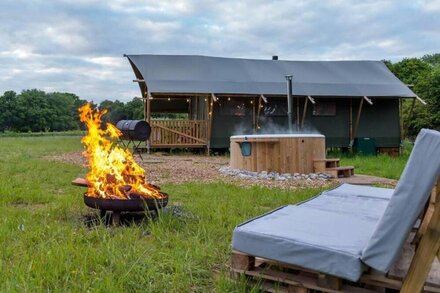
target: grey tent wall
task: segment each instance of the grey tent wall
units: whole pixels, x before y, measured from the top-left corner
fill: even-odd
[[[373,105],[365,104],[361,113],[359,127],[357,133],[357,137],[368,137],[374,139],[378,147],[399,147],[400,143],[399,112],[399,103],[397,98],[381,99],[373,99]],[[350,103],[350,98],[315,98],[316,103],[323,102],[334,102],[336,105],[336,116],[313,116],[313,106],[308,106],[304,126],[304,131],[309,132],[318,132],[326,135],[326,147],[348,147],[350,140],[350,125],[349,121]],[[229,148],[229,136],[236,134],[243,134],[247,133],[252,134],[252,116],[248,115],[244,117],[225,116],[221,115],[218,105],[214,107],[211,144],[212,148]],[[270,117],[271,130],[276,128],[283,129],[287,128],[286,120],[287,116]],[[357,109],[360,101],[360,97],[353,97],[353,120],[356,119]],[[267,120],[260,120],[261,126],[261,133],[264,133]],[[302,112],[304,102],[304,97],[300,97],[300,108]],[[245,104],[250,114],[252,110],[251,105]],[[285,99],[279,97],[280,101],[284,101]],[[300,111],[300,115],[304,114]]]
[[[378,147],[399,147],[401,139],[400,129],[399,106],[399,98],[390,99],[373,99],[373,105],[369,105],[365,102],[363,108],[358,131],[358,137],[374,137]]]

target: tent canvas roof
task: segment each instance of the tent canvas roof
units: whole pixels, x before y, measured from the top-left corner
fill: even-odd
[[[270,95],[286,95],[286,75],[293,75],[293,94],[308,96],[359,96],[382,97],[415,97],[416,95],[396,77],[391,72],[382,61],[299,61],[265,60],[214,57],[190,55],[126,55],[139,79],[144,79],[150,93],[198,93]]]

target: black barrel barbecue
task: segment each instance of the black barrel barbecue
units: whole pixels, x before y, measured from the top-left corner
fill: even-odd
[[[125,140],[136,141],[144,141],[148,140],[150,136],[151,130],[149,123],[143,120],[121,120],[115,125],[122,133],[121,139]]]
[[[120,137],[120,141],[123,146],[127,148],[132,144],[133,146],[133,150],[137,152],[142,160],[143,160],[139,147],[142,142],[146,142],[149,138],[151,133],[151,128],[148,122],[141,120],[120,120],[115,126],[123,133]],[[124,143],[124,139],[128,141],[128,143]]]

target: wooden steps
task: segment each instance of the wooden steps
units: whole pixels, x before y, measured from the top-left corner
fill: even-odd
[[[350,177],[354,175],[354,167],[352,166],[340,166],[340,159],[336,158],[334,159],[317,159],[313,161],[314,167],[314,172],[317,173],[326,173],[330,175],[334,178],[337,178]]]
[[[325,172],[325,173],[329,174],[334,178],[343,178],[350,177],[354,175],[354,167],[352,166],[340,166],[342,167],[327,168]]]

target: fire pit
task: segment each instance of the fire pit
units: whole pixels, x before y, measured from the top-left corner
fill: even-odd
[[[167,206],[168,202],[168,196],[166,193],[162,193],[163,197],[159,199],[138,197],[133,197],[129,199],[119,199],[103,198],[91,197],[86,193],[84,193],[83,198],[86,205],[91,208],[98,209],[100,212],[101,217],[103,217],[108,213],[110,213],[113,225],[120,225],[120,214],[123,212],[140,212],[153,211],[157,213],[158,210],[163,208]],[[88,187],[91,185],[83,178],[78,178],[72,181],[72,185],[84,187]],[[153,187],[159,189],[159,187],[155,186]]]
[[[239,169],[257,172],[266,171],[272,171],[280,173],[314,173],[313,160],[325,159],[325,136],[318,134],[262,134],[260,135],[238,135],[230,137],[230,167],[234,169]]]
[[[149,210],[156,211],[166,206],[168,202],[168,195],[160,199],[144,198],[139,198],[126,200],[114,199],[96,198],[88,196],[86,192],[84,195],[84,203],[88,206],[92,208],[98,209],[102,211],[123,212],[137,212]]]
[[[123,134],[120,129],[109,123],[102,127],[102,116],[106,114],[106,111],[100,111],[91,107],[91,103],[88,103],[79,109],[81,122],[85,123],[87,127],[87,134],[83,137],[81,141],[85,146],[86,150],[83,154],[88,160],[88,166],[89,170],[85,179],[79,178],[73,181],[72,184],[87,187],[88,191],[84,195],[84,203],[91,208],[99,209],[103,217],[108,211],[112,213],[112,220],[113,224],[119,224],[121,212],[133,212],[148,211],[152,210],[156,211],[166,206],[168,202],[168,195],[160,191],[160,188],[151,184],[147,183],[144,170],[136,163],[131,153],[127,150],[120,147],[116,142]]]
[[[84,202],[87,206],[92,208],[99,209],[101,217],[105,217],[108,211],[111,213],[111,219],[114,226],[120,225],[122,212],[134,212],[155,211],[157,215],[159,209],[163,208],[167,205],[168,201],[168,197],[167,195],[160,199],[143,198],[139,198],[126,200],[114,199],[96,198],[88,196],[86,192],[84,195]]]

